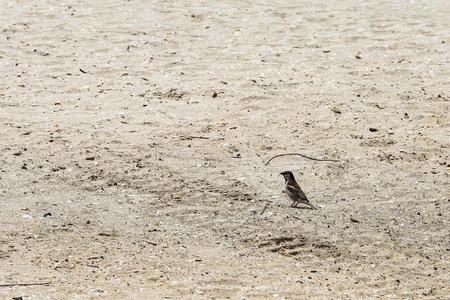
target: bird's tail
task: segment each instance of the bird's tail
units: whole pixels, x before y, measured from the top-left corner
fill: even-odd
[[[311,209],[316,210],[318,209],[308,201],[307,203],[306,201],[306,203]]]

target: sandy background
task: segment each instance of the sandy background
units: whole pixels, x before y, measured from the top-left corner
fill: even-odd
[[[17,1],[0,2],[0,283],[50,283],[26,287],[0,287],[0,298],[46,299],[185,298],[337,298],[450,299],[450,160],[449,156],[450,136],[450,1],[224,1]],[[282,191],[283,180],[278,172],[291,169],[318,211],[291,208]],[[299,152],[316,157],[340,159],[341,163],[315,162],[296,157],[279,158],[264,166],[269,157],[283,152]]]

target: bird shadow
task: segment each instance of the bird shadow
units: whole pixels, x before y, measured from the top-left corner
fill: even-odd
[[[297,206],[294,206],[290,208],[305,210],[314,210],[313,208],[305,206],[299,206],[301,207]]]

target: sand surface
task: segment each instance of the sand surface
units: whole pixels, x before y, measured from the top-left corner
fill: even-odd
[[[320,299],[450,299],[450,1],[442,1],[117,1],[73,1],[3,0],[0,7],[0,284],[39,283],[47,285],[0,287],[0,298],[47,299],[255,298]],[[292,170],[317,210],[289,208],[279,171]],[[296,151],[313,157],[337,159],[341,162],[317,162],[298,157],[282,157],[263,165],[272,155]]]

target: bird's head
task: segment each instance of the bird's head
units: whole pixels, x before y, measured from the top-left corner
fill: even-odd
[[[284,177],[285,181],[288,181],[295,180],[293,173],[290,171],[286,171],[279,173],[284,176],[282,177]]]

